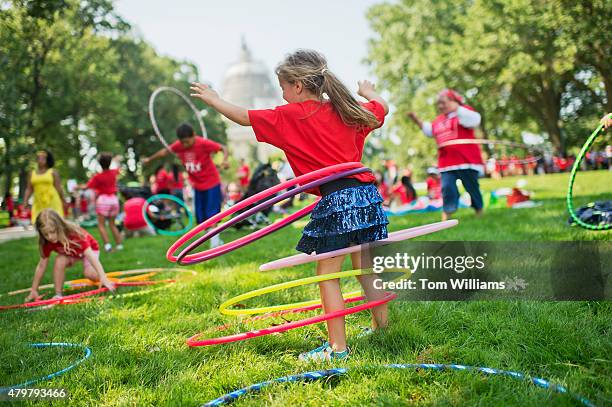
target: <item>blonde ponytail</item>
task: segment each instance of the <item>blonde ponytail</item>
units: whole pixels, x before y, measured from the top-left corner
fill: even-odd
[[[289,55],[277,66],[276,73],[280,79],[291,84],[301,81],[305,88],[315,95],[322,102],[325,94],[342,119],[344,123],[350,126],[361,126],[371,128],[379,127],[379,123],[374,114],[361,106],[348,89],[327,67],[327,62],[324,56],[313,50],[300,49]]]

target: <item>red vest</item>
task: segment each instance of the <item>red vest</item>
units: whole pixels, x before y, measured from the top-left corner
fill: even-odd
[[[459,144],[443,147],[438,149],[438,167],[440,171],[447,171],[455,169],[477,169],[479,165],[482,171],[483,165],[479,144]],[[457,115],[448,119],[447,115],[441,114],[432,123],[432,134],[438,145],[456,139],[474,139],[474,129],[461,126]],[[463,105],[466,109],[475,110],[469,106]]]

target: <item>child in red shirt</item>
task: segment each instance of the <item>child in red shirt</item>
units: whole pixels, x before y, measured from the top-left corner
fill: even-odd
[[[119,212],[119,200],[117,194],[117,176],[120,170],[118,169],[110,169],[111,163],[114,161],[111,153],[102,153],[99,158],[99,163],[103,171],[95,175],[88,181],[86,187],[95,191],[96,195],[96,211],[98,223],[98,229],[104,242],[104,248],[106,252],[110,252],[112,248],[106,228],[107,221],[115,241],[117,250],[123,250],[121,235],[115,223],[115,218]],[[119,162],[119,156],[114,160]]]
[[[192,127],[188,123],[183,123],[176,130],[178,140],[170,145],[170,150],[177,155],[185,167],[188,174],[188,178],[193,188],[194,204],[194,211],[198,224],[220,212],[222,200],[221,182],[219,174],[211,156],[219,151],[223,151],[224,155],[222,166],[225,169],[229,167],[228,161],[228,152],[225,147],[215,142],[196,135]],[[164,157],[169,153],[168,149],[162,149],[149,157],[143,159],[143,164],[147,164],[153,160]],[[217,234],[211,241],[211,246],[215,247],[223,243]]]
[[[365,81],[359,83],[358,94],[369,101],[361,104],[328,68],[326,59],[314,50],[299,50],[286,57],[276,70],[283,96],[288,104],[265,110],[248,110],[225,101],[206,85],[195,83],[191,86],[192,94],[234,122],[246,126],[252,126],[258,141],[273,145],[283,150],[296,177],[332,165],[361,160],[365,139],[373,129],[381,126],[388,111],[387,103],[376,93],[372,83]],[[323,185],[314,192],[323,196],[312,212],[309,222],[296,249],[306,253],[322,253],[349,246],[386,238],[388,221],[382,208],[382,198],[374,185],[375,179],[373,173],[362,173]],[[343,359],[348,356],[343,316],[327,321],[329,343],[299,356],[301,361]],[[324,311],[328,313],[345,308],[338,279],[319,283]],[[317,275],[341,271],[344,255],[317,262]],[[383,295],[373,290],[373,275],[358,277],[370,301]],[[385,304],[373,309],[374,328],[387,326],[387,312]],[[352,256],[353,268],[361,269],[361,258],[359,252]]]
[[[98,281],[113,292],[114,286],[107,277],[99,260],[99,247],[97,242],[88,232],[76,225],[63,219],[58,213],[51,209],[44,209],[37,217],[35,224],[39,237],[40,259],[36,269],[30,293],[26,298],[26,302],[36,300],[39,296],[37,291],[41,280],[46,270],[49,261],[49,257],[52,252],[57,252],[53,269],[55,290],[55,298],[61,298],[66,268],[70,267],[79,261],[83,261],[84,277],[94,281]]]
[[[426,180],[427,189],[428,197],[433,200],[441,199],[441,182],[438,170],[433,167],[427,169],[428,178]]]

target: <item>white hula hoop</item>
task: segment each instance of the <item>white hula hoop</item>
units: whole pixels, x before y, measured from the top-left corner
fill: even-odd
[[[192,110],[199,124],[201,131],[201,136],[207,139],[207,133],[201,115],[199,111],[188,97],[183,94],[182,92],[175,88],[166,86],[163,86],[156,89],[151,95],[149,99],[148,109],[149,117],[156,135],[160,141],[168,151],[173,152],[163,136],[155,118],[155,99],[161,92],[168,91],[180,96]]]

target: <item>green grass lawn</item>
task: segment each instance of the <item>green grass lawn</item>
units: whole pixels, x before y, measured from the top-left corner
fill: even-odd
[[[0,312],[0,386],[14,384],[60,369],[81,356],[78,350],[33,350],[25,345],[34,342],[58,341],[85,344],[93,349],[93,357],[75,370],[36,387],[67,388],[71,398],[57,405],[198,405],[234,389],[277,377],[320,368],[300,365],[296,355],[319,345],[319,338],[326,336],[323,324],[232,344],[190,349],[184,340],[199,331],[218,336],[213,327],[236,319],[220,315],[217,308],[221,302],[246,291],[295,278],[313,275],[313,265],[263,273],[258,271],[259,264],[295,253],[294,247],[301,229],[291,226],[245,248],[194,267],[198,276],[177,276],[178,283],[144,295],[56,307],[44,310]],[[390,328],[367,338],[351,339],[370,320],[367,312],[346,317],[352,357],[338,366],[352,368],[346,376],[305,384],[274,385],[257,394],[241,398],[235,405],[485,405],[576,405],[571,397],[553,393],[522,381],[463,372],[400,371],[365,368],[372,365],[415,362],[454,363],[520,371],[556,382],[600,405],[612,405],[612,307],[608,302],[402,302],[390,303]],[[459,226],[422,238],[429,240],[545,241],[574,240],[610,240],[612,232],[593,232],[568,226],[565,205],[567,174],[528,178],[528,187],[544,205],[536,209],[492,209],[479,219],[468,209],[458,211]],[[26,239],[0,244],[0,293],[29,286],[38,257],[36,239]],[[165,259],[165,251],[174,239],[162,236],[127,240],[126,251],[100,255],[106,271],[151,267],[172,267]],[[575,206],[597,199],[612,199],[611,172],[579,173],[575,190]],[[260,305],[318,297],[316,285],[253,300],[247,305]],[[391,218],[390,231],[439,221],[439,212]],[[516,177],[499,181],[483,180],[483,191],[516,184]],[[235,325],[230,333],[283,321],[271,320],[251,325]],[[222,234],[226,242],[246,233],[233,231]],[[80,267],[67,273],[67,279],[82,277]],[[42,282],[51,282],[50,269]]]

